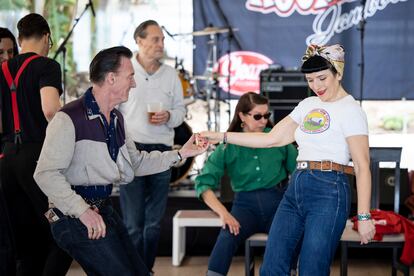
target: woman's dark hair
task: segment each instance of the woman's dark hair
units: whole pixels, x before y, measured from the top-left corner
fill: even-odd
[[[8,38],[12,40],[13,46],[13,56],[16,56],[18,53],[18,48],[17,44],[16,39],[12,33],[6,28],[1,28],[0,26],[0,41],[4,38]]]
[[[94,83],[98,84],[103,82],[108,72],[116,72],[119,68],[121,64],[121,58],[125,57],[129,59],[132,57],[132,52],[127,48],[123,46],[119,46],[110,48],[101,51],[95,56],[91,62],[89,69],[90,80]]]
[[[34,37],[36,38],[40,38],[44,35],[47,34],[51,34],[51,32],[48,24],[46,20],[40,14],[34,13],[30,13],[19,20],[17,26],[19,34],[19,38],[21,39]]]
[[[315,55],[304,61],[301,68],[301,72],[306,74],[307,73],[312,73],[322,71],[328,69],[335,75],[338,73],[335,67],[326,59],[318,55]]]
[[[159,24],[154,20],[148,20],[143,22],[135,29],[134,34],[134,40],[138,39],[136,38],[139,37],[145,39],[147,35],[147,28],[150,26],[159,26]]]
[[[247,92],[241,96],[237,104],[235,109],[234,116],[227,131],[232,132],[242,132],[243,130],[241,126],[242,121],[241,120],[239,116],[240,111],[241,112],[245,114],[249,113],[256,105],[266,105],[270,104],[268,98],[253,92]],[[269,119],[265,127],[272,128],[273,124]]]

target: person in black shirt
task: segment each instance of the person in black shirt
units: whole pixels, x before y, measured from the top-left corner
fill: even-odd
[[[9,275],[14,274],[14,258],[12,242],[11,237],[10,225],[8,221],[7,214],[4,202],[5,202],[3,194],[1,191],[1,181],[0,184],[0,275]],[[12,58],[18,54],[18,48],[16,40],[14,36],[8,29],[4,28],[0,28],[0,64],[4,61],[6,61]],[[2,153],[3,146],[1,140],[0,142],[0,153]],[[1,163],[2,154],[0,154],[0,161]],[[1,139],[1,131],[0,133],[0,139]]]
[[[12,108],[13,103],[12,94],[4,67],[0,72],[0,95],[1,125],[3,133],[4,156],[0,165],[0,173],[6,208],[14,238],[17,275],[65,275],[71,263],[71,258],[54,243],[47,220],[44,215],[48,208],[48,201],[33,179],[33,175],[45,136],[46,126],[60,108],[59,96],[62,92],[61,79],[61,72],[59,64],[47,57],[51,43],[51,33],[47,21],[39,14],[31,13],[22,18],[17,25],[19,33],[18,41],[21,47],[21,53],[8,61],[7,66],[13,79],[25,61],[38,54],[38,56],[30,61],[21,74],[15,91],[17,109]]]

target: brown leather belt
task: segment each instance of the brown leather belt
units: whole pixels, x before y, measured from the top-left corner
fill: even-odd
[[[355,175],[353,167],[336,163],[328,160],[323,160],[325,161],[298,161],[297,164],[296,169],[299,170],[304,170],[308,169],[310,170],[331,171],[337,171],[352,175]]]

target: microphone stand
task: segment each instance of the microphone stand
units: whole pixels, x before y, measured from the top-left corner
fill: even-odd
[[[85,6],[84,10],[82,12],[79,17],[74,20],[74,23],[71,28],[67,35],[56,51],[55,56],[54,54],[53,60],[56,60],[57,56],[61,53],[62,53],[63,81],[63,93],[62,97],[63,103],[64,105],[66,102],[66,54],[67,48],[66,50],[66,45],[74,30],[74,29],[78,23],[81,18],[87,10],[87,9],[91,7],[91,2],[89,1]]]
[[[364,37],[366,21],[365,18],[365,12],[366,0],[361,0],[361,5],[362,9],[361,18],[358,29],[360,32],[361,53],[361,61],[359,65],[360,67],[360,104],[362,107],[363,93],[364,74],[365,68],[365,59],[364,54],[365,56],[364,45]]]
[[[236,37],[234,35],[232,26],[231,26],[227,17],[220,6],[219,0],[215,0],[216,5],[219,12],[225,24],[229,30],[228,39],[228,47],[227,51],[228,61],[228,70],[227,83],[228,87],[227,102],[228,108],[227,112],[229,117],[229,126],[231,122],[231,107],[230,103],[231,97],[231,67],[231,44],[234,40],[236,43],[239,49],[241,49],[240,43]]]
[[[161,29],[165,31],[168,36],[169,36],[174,40],[175,40],[175,36],[179,35],[177,34],[173,34],[168,31],[165,26],[161,26]]]

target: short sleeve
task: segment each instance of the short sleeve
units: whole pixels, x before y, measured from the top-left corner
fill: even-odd
[[[62,78],[60,66],[57,62],[53,60],[47,59],[46,63],[48,63],[46,65],[42,67],[42,71],[40,75],[39,86],[40,89],[44,87],[49,87],[47,86],[53,87],[57,89],[59,93],[60,96],[63,92],[62,87]]]
[[[368,126],[367,117],[365,113],[359,105],[353,105],[351,108],[350,107],[346,113],[348,115],[342,119],[341,127],[345,137],[347,137],[359,135],[368,135]]]

